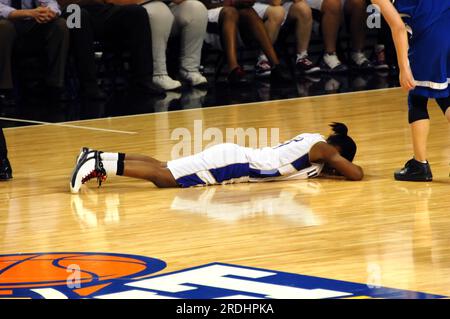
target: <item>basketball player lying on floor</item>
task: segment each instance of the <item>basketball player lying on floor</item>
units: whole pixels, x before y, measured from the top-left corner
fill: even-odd
[[[325,140],[321,134],[301,134],[286,142],[275,147],[268,147],[257,149],[248,148],[229,143],[215,145],[198,154],[170,161],[166,163],[144,155],[133,155],[121,153],[109,153],[83,148],[78,158],[77,164],[71,176],[70,186],[72,193],[78,193],[81,185],[96,177],[100,185],[106,179],[107,175],[115,175],[131,177],[151,181],[158,187],[164,188],[171,187],[186,187],[233,183],[254,182],[305,179],[316,177],[323,171],[333,175],[341,175],[350,180],[359,181],[364,177],[362,168],[352,163],[356,152],[356,145],[352,138],[347,135],[348,129],[344,124],[340,123],[331,124],[334,133]]]

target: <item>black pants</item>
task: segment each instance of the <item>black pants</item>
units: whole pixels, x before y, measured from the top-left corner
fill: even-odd
[[[71,52],[75,59],[78,74],[82,88],[96,87],[96,69],[94,55],[94,48],[93,44],[95,40],[99,41],[105,47],[117,50],[128,51],[130,54],[130,69],[132,80],[137,84],[147,84],[151,83],[153,68],[151,41],[151,31],[147,12],[143,7],[135,5],[116,6],[116,5],[97,5],[92,5],[82,6],[81,13],[81,28],[75,29],[71,29]]]
[[[5,139],[4,134],[2,128],[0,128],[0,159],[2,159],[7,157],[7,148]]]
[[[0,19],[0,89],[13,89],[12,70],[12,66],[13,48],[18,47],[27,52],[31,48],[37,47],[45,49],[48,59],[48,71],[46,79],[46,84],[53,87],[63,87],[64,83],[64,75],[67,55],[69,44],[69,33],[64,19],[60,18],[45,24],[39,24],[33,20],[16,20]]]

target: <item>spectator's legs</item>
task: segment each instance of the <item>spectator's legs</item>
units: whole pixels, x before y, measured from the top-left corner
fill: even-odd
[[[230,6],[226,6],[221,9],[219,20],[219,24],[221,32],[221,38],[222,46],[227,58],[228,67],[230,71],[234,70],[239,66],[237,58],[237,51],[238,45],[237,41],[238,33],[238,25],[240,17],[237,9]]]
[[[267,57],[270,63],[275,66],[280,64],[280,62],[272,44],[271,40],[268,35],[265,28],[264,24],[262,20],[252,8],[239,10],[240,22],[239,27],[241,34],[247,41],[251,39],[256,40],[261,47],[262,51]]]
[[[264,21],[265,28],[270,39],[273,45],[277,39],[283,22],[285,18],[285,12],[283,6],[269,6],[266,11],[264,17],[265,23]]]
[[[71,45],[70,50],[75,62],[76,67],[82,93],[95,94],[99,90],[97,82],[95,58],[94,45],[94,30],[90,13],[86,10],[82,8],[81,11],[81,28],[74,28],[70,29],[70,41]]]
[[[152,46],[153,58],[153,75],[167,75],[166,56],[167,45],[175,19],[171,11],[165,3],[159,1],[155,1],[145,4],[144,6],[148,14],[151,27]]]
[[[151,39],[151,30],[147,12],[143,7],[135,5],[115,6],[113,13],[104,21],[104,36],[106,41],[115,45],[120,41],[125,44],[131,55],[131,62],[130,69],[133,83],[132,85],[145,89],[152,89],[151,79],[153,73]]]
[[[182,71],[191,72],[198,72],[200,67],[202,49],[208,21],[208,15],[206,7],[200,1],[186,0],[180,4],[171,6],[171,10],[175,17],[175,28],[174,32],[181,34],[181,53],[180,58]]]
[[[171,78],[168,74],[166,60],[167,46],[174,24],[175,18],[168,6],[164,3],[160,1],[155,1],[144,5],[144,7],[147,11],[151,28],[151,32],[153,57],[153,84],[157,87],[165,91],[174,90],[181,87],[181,83]]]
[[[66,25],[66,19],[59,18],[46,24],[39,25],[39,29],[41,29],[45,38],[45,43],[48,59],[48,75],[46,80],[46,84],[51,87],[64,88],[64,77],[68,51],[69,47],[69,31]]]
[[[367,6],[365,0],[346,0],[345,4],[345,8],[346,14],[350,15],[351,19],[350,28],[352,44],[353,51],[361,51],[364,49],[366,32],[366,26],[367,14],[366,10]]]
[[[308,51],[312,30],[313,20],[312,15],[312,11],[308,4],[304,1],[298,1],[300,2],[293,3],[288,13],[288,20],[295,23],[295,32],[296,37],[297,53],[301,54]]]
[[[11,61],[12,51],[14,43],[16,36],[16,31],[13,23],[6,19],[2,19],[0,22],[0,90],[9,90],[13,88],[13,84],[11,68]]]
[[[332,53],[336,52],[336,46],[339,29],[341,24],[342,14],[342,9],[341,0],[324,0],[321,8],[322,14],[322,28],[325,50],[326,53]]]

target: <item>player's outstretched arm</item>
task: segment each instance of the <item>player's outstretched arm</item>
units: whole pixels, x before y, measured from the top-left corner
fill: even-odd
[[[314,145],[310,152],[310,160],[313,162],[320,162],[324,163],[329,167],[336,170],[340,174],[345,177],[349,180],[355,181],[359,181],[363,179],[364,175],[363,170],[360,166],[354,164],[343,157],[339,153],[336,148],[326,143],[318,143]]]

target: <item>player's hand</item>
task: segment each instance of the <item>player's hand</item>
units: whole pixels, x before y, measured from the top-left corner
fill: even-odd
[[[409,67],[404,70],[400,70],[400,83],[402,88],[407,91],[413,90],[416,87],[415,80],[414,78],[410,67]]]

